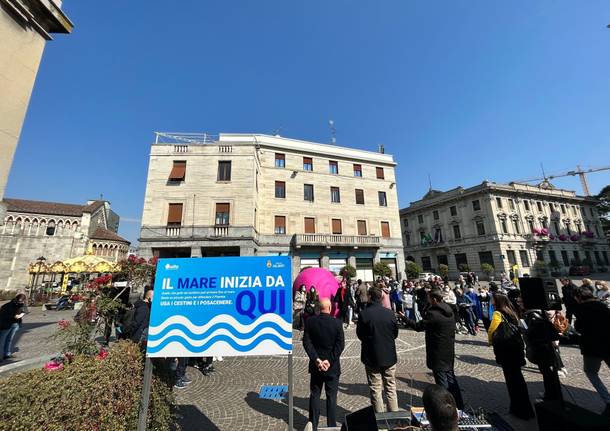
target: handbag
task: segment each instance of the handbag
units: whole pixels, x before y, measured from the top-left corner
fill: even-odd
[[[497,357],[505,357],[508,355],[518,355],[522,358],[525,347],[525,344],[521,335],[521,333],[518,327],[507,319],[502,314],[502,321],[493,334],[492,339],[493,350]]]

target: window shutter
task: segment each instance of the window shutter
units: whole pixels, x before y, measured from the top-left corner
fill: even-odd
[[[390,237],[390,233],[389,222],[381,222],[381,229],[382,237]]]
[[[305,233],[311,234],[315,233],[315,220],[316,219],[307,217],[306,219],[305,217]]]
[[[332,219],[332,233],[335,234],[341,234],[342,232],[341,220],[339,219]]]
[[[364,204],[364,194],[362,189],[356,189],[355,191],[356,199],[356,203],[359,204]]]
[[[181,224],[182,220],[183,203],[170,203],[169,206],[167,223],[170,224]]]
[[[376,167],[376,175],[377,179],[384,179],[384,169],[381,167]]]
[[[185,178],[186,165],[186,161],[175,161],[174,160],[172,169],[170,173],[169,180],[170,181],[183,181]]]
[[[275,216],[275,227],[278,228],[285,228],[285,216]]]
[[[229,203],[217,203],[216,206],[216,212],[219,213],[229,213],[230,205]]]
[[[358,235],[367,235],[366,222],[365,220],[358,220],[357,224],[358,230]]]

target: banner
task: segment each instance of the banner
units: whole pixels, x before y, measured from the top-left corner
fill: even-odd
[[[181,258],[158,260],[147,345],[147,357],[183,357],[269,355],[287,354],[292,352],[292,297],[291,258],[287,256],[259,257]]]

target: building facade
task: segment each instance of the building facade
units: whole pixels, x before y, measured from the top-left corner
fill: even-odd
[[[113,263],[126,258],[130,242],[117,235],[119,216],[112,211],[109,203],[105,201],[89,201],[84,205],[13,199],[3,199],[7,210],[4,223],[0,228],[0,289],[25,289],[31,281],[28,272],[28,266],[42,256],[48,264],[83,255],[89,251]]]
[[[487,263],[493,266],[497,275],[502,271],[508,272],[511,267],[518,264],[520,273],[533,275],[532,266],[539,259],[549,267],[565,272],[572,266],[587,264],[594,269],[609,267],[609,247],[601,225],[594,198],[577,196],[573,191],[556,189],[547,182],[537,186],[514,183],[505,185],[487,182],[467,189],[461,187],[445,192],[430,190],[423,198],[400,211],[406,258],[419,264],[424,271],[437,271],[441,264],[448,265],[451,277],[455,277],[459,271],[467,269],[480,273],[482,264]]]
[[[0,155],[0,223],[4,218],[5,208],[2,204],[5,188],[39,66],[46,41],[52,39],[51,33],[70,33],[74,26],[61,10],[61,0],[0,0]]]
[[[347,264],[355,266],[361,279],[373,279],[373,264],[380,261],[386,262],[396,275],[405,272],[393,156],[387,154],[271,136],[247,134],[222,134],[217,138],[159,135],[151,150],[140,240],[140,254],[146,257],[196,257],[258,255],[289,255],[293,257],[293,274],[305,267],[325,267],[336,273]],[[159,142],[159,136],[165,136],[166,143]]]

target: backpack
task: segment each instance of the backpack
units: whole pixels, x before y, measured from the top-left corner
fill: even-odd
[[[498,362],[500,362],[505,358],[511,361],[515,359],[522,359],[524,356],[525,345],[520,331],[518,327],[507,319],[502,314],[502,321],[493,334],[492,341],[493,349]]]
[[[127,337],[131,337],[132,334],[136,328],[134,326],[134,322],[136,307],[132,307],[127,309],[121,318],[120,324],[122,329],[122,333],[126,335]]]

